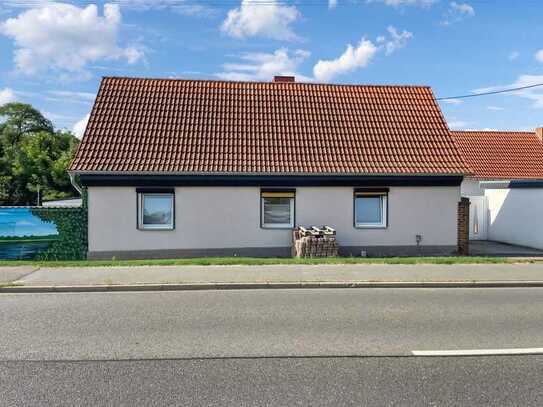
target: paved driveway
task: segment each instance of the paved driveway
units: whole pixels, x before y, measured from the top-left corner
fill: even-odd
[[[476,240],[472,240],[470,243],[470,254],[476,256],[490,256],[525,257],[543,257],[543,250],[541,250],[515,245],[492,241]]]

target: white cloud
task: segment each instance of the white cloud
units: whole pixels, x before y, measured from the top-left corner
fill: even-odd
[[[512,61],[517,59],[520,55],[521,54],[517,51],[513,51],[508,55],[508,59]]]
[[[43,96],[44,99],[48,101],[66,103],[74,103],[86,105],[90,105],[94,101],[96,94],[87,92],[65,91],[57,91],[53,90],[44,92],[37,96]]]
[[[443,100],[441,101],[447,104],[456,105],[462,104],[464,102],[460,99],[444,99],[446,100]]]
[[[407,31],[399,33],[394,26],[389,26],[387,29],[390,37],[380,36],[376,39],[376,43],[363,38],[355,49],[350,43],[344,53],[337,58],[332,60],[319,60],[313,69],[314,76],[317,81],[326,82],[339,75],[351,72],[367,66],[379,51],[384,51],[385,55],[390,55],[397,50],[405,46],[408,40],[412,38],[412,33]]]
[[[25,74],[31,75],[49,69],[75,74],[86,77],[90,74],[84,69],[87,63],[105,59],[124,59],[129,63],[134,63],[144,58],[144,52],[138,47],[120,47],[117,42],[117,36],[122,17],[118,5],[104,4],[103,16],[99,16],[97,7],[93,5],[81,8],[69,4],[55,3],[46,3],[42,6],[25,11],[13,18],[7,20],[0,24],[0,32],[14,40],[16,49],[14,53],[14,62],[18,70]]]
[[[65,91],[48,91],[49,94],[59,97],[73,99],[78,99],[83,100],[89,102],[93,102],[95,98],[96,94],[94,93],[87,92]]]
[[[462,129],[462,130],[467,131],[500,131],[496,128],[488,128],[490,127],[482,128],[471,128],[467,127]],[[520,129],[514,129],[517,131]]]
[[[502,107],[494,106],[487,106],[487,110],[494,111],[501,111],[506,110]]]
[[[398,32],[394,26],[389,26],[387,29],[390,35],[390,39],[386,40],[383,36],[378,38],[378,42],[380,41],[384,43],[385,49],[385,54],[389,55],[398,49],[403,48],[406,44],[408,40],[412,38],[412,33],[404,30],[402,33],[398,33]]]
[[[449,129],[456,130],[461,130],[466,128],[466,127],[469,123],[465,121],[459,120],[455,120],[448,122]]]
[[[521,75],[514,83],[506,85],[501,85],[482,88],[472,90],[472,93],[477,94],[481,93],[498,91],[521,87],[529,86],[537,84],[543,84],[543,75]],[[505,93],[503,95],[517,96],[528,99],[534,102],[532,107],[537,108],[543,108],[543,86],[539,86]]]
[[[543,63],[543,49],[542,49],[537,52],[536,51],[535,58],[536,60]]]
[[[460,14],[466,15],[469,16],[473,16],[475,15],[475,11],[473,7],[467,3],[457,3],[453,1],[450,4],[451,9]]]
[[[198,3],[192,0],[110,0],[108,3],[118,5],[123,9],[128,9],[136,11],[163,10],[171,10],[180,14],[190,16],[195,16],[202,17],[215,15],[218,10],[212,7]],[[40,7],[55,2],[51,0],[1,0],[0,13],[1,11],[1,6],[11,9],[24,8],[24,9]],[[85,3],[85,1],[69,0],[65,3]]]
[[[32,8],[43,5],[49,2],[49,0],[3,0],[1,4],[7,8]]]
[[[14,102],[16,100],[16,96],[14,91],[12,89],[8,88],[3,88],[5,89],[0,90],[0,106],[5,104],[8,103]]]
[[[204,17],[216,14],[217,10],[204,4],[200,4],[187,0],[110,0],[111,3],[117,4],[124,9],[129,9],[137,11],[162,10],[171,10],[182,15]]]
[[[273,53],[248,53],[241,56],[241,63],[227,63],[223,65],[223,72],[217,73],[216,76],[224,80],[247,81],[271,81],[275,75],[280,75],[295,76],[297,81],[310,81],[311,79],[302,75],[297,72],[299,65],[309,57],[310,53],[304,50],[298,50],[291,52],[284,48],[280,48]]]
[[[461,21],[466,18],[475,16],[475,10],[472,6],[467,3],[458,3],[454,1],[451,2],[442,22],[442,25],[450,25]]]
[[[430,6],[439,0],[368,0],[368,2],[381,2],[388,6],[398,7],[407,6],[417,6],[426,7]]]
[[[328,7],[329,9],[333,9],[336,8],[338,0],[328,0]]]
[[[88,121],[90,117],[90,114],[88,114],[85,116],[74,125],[72,131],[74,133],[76,137],[80,139],[83,137]]]
[[[355,49],[351,44],[347,44],[347,48],[343,54],[334,60],[319,60],[313,69],[313,74],[318,81],[326,82],[330,80],[335,76],[350,72],[368,65],[379,49],[370,40],[362,39]]]
[[[379,36],[375,42],[362,38],[356,47],[348,43],[345,52],[335,59],[329,60],[319,60],[313,67],[313,77],[308,77],[298,72],[299,67],[311,54],[307,51],[299,49],[293,52],[285,48],[281,48],[272,53],[247,53],[240,56],[240,63],[226,63],[222,65],[223,71],[215,74],[219,78],[227,80],[248,81],[271,81],[275,75],[295,76],[297,81],[306,82],[318,81],[327,82],[339,75],[351,72],[364,67],[370,63],[377,53],[381,52],[388,56],[405,45],[412,35],[409,31],[398,32],[395,27],[389,25],[388,30],[389,36]]]
[[[291,30],[291,24],[300,18],[301,14],[295,6],[289,6],[283,5],[274,0],[242,0],[240,7],[229,10],[227,17],[223,22],[221,26],[221,30],[228,35],[237,38],[243,38],[257,36],[265,37],[280,40],[294,40],[298,39],[297,35]]]

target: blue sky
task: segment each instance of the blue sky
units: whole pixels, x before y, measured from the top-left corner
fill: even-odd
[[[57,126],[82,131],[101,77],[110,75],[217,79],[270,80],[274,74],[295,74],[299,80],[336,83],[421,84],[433,86],[435,96],[453,96],[543,82],[543,8],[538,0],[509,1],[379,0],[304,0],[279,2],[275,0],[127,0],[105,1],[77,0],[57,3],[45,0],[1,0],[0,8],[0,103],[16,100],[31,103],[44,112]],[[451,129],[479,129],[530,130],[543,124],[543,87],[511,93],[442,102],[442,108]]]
[[[7,209],[0,209],[0,237],[5,236],[40,236],[58,234],[57,228],[55,224],[51,222],[44,222],[34,215],[33,215],[29,209],[19,208],[11,208]]]

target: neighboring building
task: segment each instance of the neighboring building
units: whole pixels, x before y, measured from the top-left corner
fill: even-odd
[[[487,238],[491,240],[519,245],[543,250],[543,179],[541,180],[515,180],[503,183],[492,182],[487,184],[483,183],[485,194],[484,198],[487,206],[488,229]]]
[[[543,179],[543,128],[539,128],[532,132],[482,131],[451,131],[452,135],[459,150],[470,170],[471,175],[464,178],[461,190],[463,196],[484,196],[484,191],[480,185],[480,181],[504,181],[518,179]]]
[[[543,195],[543,159],[543,128],[539,128],[532,132],[460,131],[452,132],[456,144],[470,170],[470,176],[465,178],[462,184],[462,195],[470,198],[470,239],[491,240],[543,249],[543,208],[541,204]]]
[[[457,206],[460,199],[460,186],[466,167],[454,144],[446,123],[430,88],[418,86],[375,86],[302,84],[289,77],[279,77],[270,83],[122,78],[103,78],[85,133],[70,169],[88,190],[89,258],[120,258],[222,255],[289,256],[293,229],[297,225],[329,225],[336,228],[342,254],[360,255],[363,249],[368,255],[447,254],[455,252],[457,241]]]
[[[81,207],[82,205],[82,198],[67,198],[65,199],[58,200],[44,201],[42,202],[42,206],[51,207]]]

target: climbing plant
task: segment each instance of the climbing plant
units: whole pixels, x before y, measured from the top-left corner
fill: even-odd
[[[31,212],[45,222],[51,222],[56,225],[58,233],[58,239],[52,242],[47,249],[41,252],[37,256],[37,260],[75,260],[86,259],[88,246],[87,237],[88,224],[87,211],[87,195],[85,189],[82,194],[83,202],[82,206],[77,208],[69,207],[65,208],[55,207],[48,207],[32,208]]]

